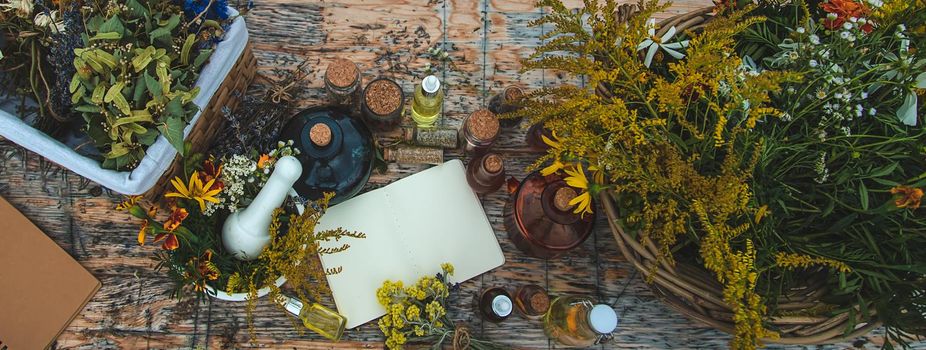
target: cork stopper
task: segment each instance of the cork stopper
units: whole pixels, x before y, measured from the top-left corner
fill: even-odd
[[[524,94],[523,90],[519,87],[515,86],[511,86],[506,88],[504,92],[505,100],[509,102],[515,102],[523,98]]]
[[[402,131],[402,139],[407,142],[410,142],[414,140],[415,130],[415,129],[410,127],[408,128],[403,128]]]
[[[341,88],[347,88],[354,84],[359,74],[359,69],[352,61],[342,58],[338,58],[329,64],[326,71],[325,79],[334,86]]]
[[[503,162],[502,158],[497,154],[493,153],[486,156],[483,161],[483,166],[488,173],[495,174],[499,172],[503,169]]]
[[[539,292],[530,296],[529,301],[531,309],[539,311],[547,311],[550,307],[550,299],[547,293]]]
[[[364,100],[370,111],[377,115],[384,116],[389,115],[401,107],[403,100],[403,94],[400,87],[396,83],[391,80],[385,79],[378,79],[368,84],[364,92]]]
[[[574,189],[570,187],[561,187],[555,192],[554,199],[554,206],[558,209],[562,211],[568,211],[574,207],[568,203],[578,196],[578,195]]]
[[[331,130],[329,126],[323,123],[317,123],[311,127],[309,133],[309,137],[313,144],[320,147],[324,147],[331,143],[332,135]]]
[[[486,109],[480,109],[471,114],[466,125],[468,132],[476,138],[480,140],[491,140],[498,135],[500,125],[497,117],[490,111]]]

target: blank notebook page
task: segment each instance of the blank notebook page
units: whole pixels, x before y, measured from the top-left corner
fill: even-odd
[[[480,202],[467,183],[463,164],[457,159],[405,178],[385,187],[354,198],[329,209],[315,229],[322,230],[338,228],[366,233],[367,239],[345,241],[325,245],[332,248],[346,242],[352,247],[346,252],[322,256],[321,261],[325,268],[343,267],[342,273],[327,277],[338,311],[347,318],[347,328],[353,328],[384,315],[386,311],[377,303],[376,291],[385,280],[401,280],[407,285],[415,283],[419,277],[440,273],[440,264],[447,262],[454,264],[455,273],[450,281],[463,282],[504,264],[504,256]]]

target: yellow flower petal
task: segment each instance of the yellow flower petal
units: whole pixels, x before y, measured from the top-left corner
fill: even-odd
[[[562,147],[560,142],[553,140],[557,138],[555,134],[553,134],[553,139],[549,138],[545,135],[541,135],[542,141],[549,146],[556,149],[561,149]]]
[[[555,160],[551,165],[541,170],[541,175],[544,176],[548,176],[564,168],[564,164],[558,160]]]

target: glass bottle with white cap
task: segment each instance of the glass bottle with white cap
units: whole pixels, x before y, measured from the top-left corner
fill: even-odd
[[[421,84],[416,88],[412,104],[411,114],[414,121],[418,127],[431,127],[435,126],[441,114],[442,105],[444,96],[441,87],[441,83],[437,77],[433,75],[429,75],[423,79]]]
[[[606,340],[611,338],[611,333],[616,329],[618,322],[616,313],[611,306],[603,304],[594,304],[591,298],[576,296],[565,296],[554,299],[549,311],[544,318],[544,329],[548,337],[567,347],[587,347],[599,344]]]
[[[507,319],[511,314],[514,308],[514,304],[509,293],[504,288],[498,287],[494,287],[484,291],[481,296],[478,302],[480,313],[485,320],[496,323],[499,323]]]

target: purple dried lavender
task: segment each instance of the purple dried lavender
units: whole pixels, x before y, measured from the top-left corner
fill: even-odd
[[[80,7],[77,2],[72,2],[62,14],[66,29],[63,33],[53,34],[54,45],[51,45],[48,61],[53,70],[54,82],[52,90],[52,107],[57,115],[68,120],[74,119],[71,107],[71,95],[68,89],[71,79],[76,72],[73,62],[75,57],[74,49],[84,46],[80,34],[85,32],[82,15],[80,11]]]

